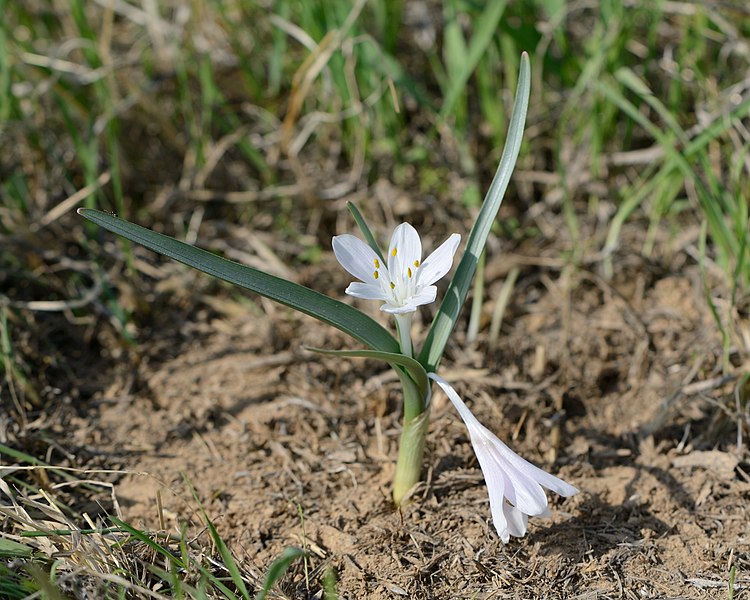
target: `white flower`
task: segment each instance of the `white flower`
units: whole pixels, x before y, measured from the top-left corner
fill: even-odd
[[[486,481],[494,525],[503,543],[507,543],[510,536],[522,537],[526,534],[528,516],[549,516],[549,509],[544,487],[564,497],[568,497],[577,493],[578,489],[573,486],[533,465],[516,454],[478,421],[451,386],[444,380],[432,372],[429,377],[437,383],[452,402],[469,430],[470,439]]]
[[[380,310],[396,315],[413,312],[420,306],[435,301],[437,289],[433,284],[450,270],[461,236],[454,233],[440,246],[422,262],[421,238],[411,224],[403,223],[394,229],[387,257],[387,265],[384,265],[374,250],[363,241],[350,234],[335,236],[332,243],[334,252],[341,266],[361,282],[352,282],[345,291],[349,295],[360,298],[385,301]]]

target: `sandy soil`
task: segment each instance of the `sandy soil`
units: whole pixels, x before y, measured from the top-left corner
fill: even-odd
[[[288,598],[320,598],[322,573],[334,568],[341,598],[587,598],[726,598],[730,563],[738,567],[735,598],[747,598],[750,539],[747,508],[750,491],[747,454],[736,454],[736,423],[722,411],[732,387],[721,377],[718,333],[707,312],[698,269],[681,254],[651,262],[633,254],[616,256],[614,277],[607,281],[585,265],[575,270],[521,248],[520,253],[489,261],[486,318],[510,266],[521,264],[521,273],[497,348],[489,348],[486,334],[468,348],[460,331],[445,358],[441,374],[455,385],[481,420],[527,458],[580,487],[581,494],[566,500],[552,498],[552,518],[532,521],[528,536],[503,546],[491,525],[486,489],[466,431],[446,398],[436,394],[429,434],[423,483],[404,511],[393,510],[388,496],[399,434],[400,394],[397,380],[386,366],[373,362],[334,360],[308,352],[304,346],[354,347],[343,335],[268,303],[256,302],[262,318],[234,310],[181,324],[182,346],[157,345],[155,353],[110,379],[109,387],[96,393],[88,411],[74,429],[72,442],[104,455],[107,465],[129,471],[117,481],[116,491],[124,517],[139,526],[176,530],[186,520],[201,534],[199,512],[182,475],[188,478],[244,568],[259,579],[286,546],[307,548],[310,560],[293,564],[278,591]],[[328,257],[318,269],[342,291],[348,278]],[[204,276],[182,272],[188,287]]]

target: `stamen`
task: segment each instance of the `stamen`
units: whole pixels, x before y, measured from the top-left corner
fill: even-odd
[[[376,281],[379,277],[379,272],[376,270],[373,275],[374,279],[376,279]]]
[[[380,268],[380,264],[378,258],[375,258],[374,261],[374,266],[378,269]]]
[[[412,276],[412,272],[411,268],[407,268],[407,273],[409,278],[413,277]]]
[[[391,254],[394,258],[397,254],[397,248],[394,247],[391,253]]]
[[[396,283],[390,282],[390,288],[393,289],[396,287],[395,284]]]
[[[420,263],[419,259],[414,261],[414,266],[417,267],[419,267]]]

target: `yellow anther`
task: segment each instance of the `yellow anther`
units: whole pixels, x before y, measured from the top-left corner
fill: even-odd
[[[390,288],[393,289],[395,288],[395,283],[391,282],[390,284]]]
[[[376,279],[376,281],[379,277],[379,272],[376,270],[373,275],[374,279]]]
[[[414,261],[414,266],[417,267],[419,267],[420,263],[419,259]]]
[[[397,254],[397,248],[394,247],[392,251],[391,250],[391,254],[394,258]]]
[[[374,266],[378,269],[380,268],[380,264],[378,258],[375,258],[374,261]]]
[[[411,268],[407,268],[407,273],[409,278],[413,277],[412,276],[412,272]]]

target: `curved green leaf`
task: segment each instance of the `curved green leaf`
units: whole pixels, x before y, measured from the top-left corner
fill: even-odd
[[[500,163],[484,201],[476,222],[471,230],[467,245],[454,277],[449,287],[432,324],[419,357],[419,361],[429,373],[436,371],[449,336],[454,327],[470,286],[471,281],[491,228],[501,204],[520,150],[530,92],[530,68],[528,54],[524,52],[522,56],[517,90],[505,146]]]
[[[315,318],[337,328],[374,349],[385,352],[399,352],[399,344],[387,330],[368,316],[348,305],[305,287],[223,258],[175,239],[134,224],[103,211],[82,208],[77,211],[85,218],[106,229],[159,253],[233,284],[243,287]]]
[[[271,565],[266,575],[262,588],[255,597],[255,600],[265,600],[272,588],[284,575],[293,562],[306,556],[306,552],[300,548],[294,547],[287,547],[282,553]]]
[[[371,358],[380,360],[403,367],[417,386],[423,398],[425,398],[431,385],[425,369],[417,360],[403,354],[379,351],[365,350],[335,350],[307,347],[308,350],[321,354],[341,356],[355,358]]]

